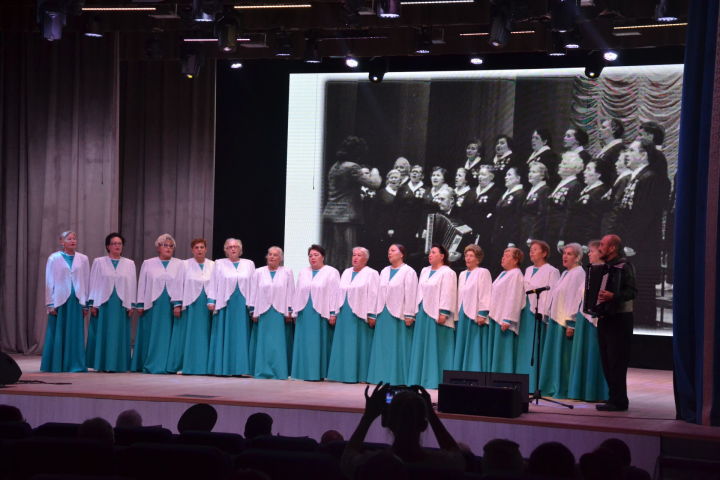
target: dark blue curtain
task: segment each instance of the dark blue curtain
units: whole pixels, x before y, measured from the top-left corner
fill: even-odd
[[[720,321],[717,310],[705,313],[705,269],[712,269],[717,284],[718,266],[717,257],[707,261],[705,240],[706,236],[708,186],[708,168],[712,138],[711,132],[713,104],[718,109],[718,98],[713,99],[715,83],[720,81],[714,77],[716,56],[719,1],[690,1],[689,22],[685,61],[676,202],[674,319],[673,323],[676,403],[678,408],[678,417],[692,423],[703,423],[703,409],[710,407],[710,424],[720,425],[720,359],[717,346]],[[712,322],[712,329],[715,333],[715,345],[709,351],[704,346],[704,333],[706,322]],[[703,372],[709,365],[712,369],[712,385],[703,384]],[[704,404],[704,393],[711,392],[711,405]]]

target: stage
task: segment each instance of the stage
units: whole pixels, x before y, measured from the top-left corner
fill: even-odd
[[[265,411],[274,418],[273,433],[291,436],[309,436],[318,440],[325,430],[336,429],[349,439],[364,407],[364,385],[341,383],[177,375],[153,375],[133,373],[40,373],[40,357],[14,355],[24,374],[20,383],[0,389],[0,403],[18,406],[33,427],[49,421],[79,422],[98,415],[113,422],[120,411],[131,408],[139,410],[145,425],[162,425],[174,431],[178,418],[189,405],[200,402],[214,404],[220,416],[215,431],[242,433],[246,419],[252,412]],[[577,457],[593,449],[605,438],[616,437],[625,440],[631,447],[635,464],[652,472],[663,441],[673,439],[720,442],[720,429],[695,425],[676,420],[671,371],[631,369],[628,382],[630,409],[626,412],[614,413],[598,412],[593,404],[571,401],[573,410],[542,401],[530,405],[529,412],[515,419],[439,414],[455,439],[466,444],[477,454],[481,454],[484,443],[494,438],[509,438],[520,444],[525,457],[540,443],[555,440],[567,444]],[[376,421],[367,436],[368,441],[391,443],[391,436]],[[434,438],[428,433],[423,441],[427,446],[435,446]],[[432,398],[437,401],[437,391],[431,391]]]

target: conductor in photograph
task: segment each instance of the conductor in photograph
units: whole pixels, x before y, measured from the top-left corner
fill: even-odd
[[[598,250],[607,267],[607,278],[605,289],[600,289],[597,298],[598,305],[594,307],[598,317],[597,326],[601,360],[609,391],[607,403],[595,405],[599,411],[624,411],[628,409],[629,403],[627,392],[627,374],[633,330],[633,301],[637,294],[634,268],[621,254],[623,250],[622,241],[619,236],[611,234],[603,236]]]

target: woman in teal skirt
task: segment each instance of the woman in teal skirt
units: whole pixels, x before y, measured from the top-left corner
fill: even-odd
[[[232,237],[225,241],[224,247],[226,258],[216,261],[208,289],[208,306],[214,313],[211,327],[208,366],[208,373],[212,375],[228,376],[239,375],[251,375],[253,371],[250,353],[250,342],[251,328],[247,300],[251,292],[252,279],[255,269],[254,263],[250,260],[239,258],[242,254],[242,242]]]
[[[214,267],[214,262],[206,258],[207,242],[204,238],[196,238],[191,241],[192,258],[183,261],[182,285],[182,304],[174,306],[174,321],[167,367],[168,372],[179,372],[183,374],[189,374],[202,375],[207,374],[207,369],[209,350],[210,324],[211,313],[207,306],[207,290]]]
[[[525,326],[520,324],[521,313],[525,300],[525,296],[523,288],[523,276],[519,266],[523,262],[524,254],[520,249],[514,247],[506,248],[500,261],[503,270],[493,282],[489,316],[491,321],[489,342],[491,346],[490,359],[490,371],[501,373],[514,373],[517,354],[517,338],[519,331]]]
[[[371,350],[367,382],[376,384],[381,382],[393,385],[408,385],[407,375],[409,366],[409,357],[413,333],[412,327],[417,311],[416,299],[418,278],[414,270],[404,262],[406,251],[404,245],[394,244],[389,247],[388,258],[390,265],[384,268],[380,274],[376,311],[380,312],[376,317],[369,315],[375,329]]]
[[[294,291],[293,272],[282,265],[283,259],[283,252],[280,247],[274,246],[269,248],[266,257],[267,265],[256,270],[252,281],[251,307],[255,338],[254,378],[287,379],[289,375],[289,355],[291,351],[292,336],[288,337],[288,332],[292,325],[292,302]]]
[[[454,357],[454,369],[468,371],[488,371],[490,362],[489,351],[489,323],[488,318],[490,305],[492,282],[491,274],[487,269],[479,267],[484,257],[484,253],[478,245],[471,244],[465,247],[464,251],[467,270],[460,273],[458,283],[458,318],[456,326],[456,339]]]
[[[367,375],[373,336],[374,319],[369,317],[376,314],[379,275],[377,271],[367,266],[369,251],[363,247],[354,247],[352,251],[352,266],[344,271],[340,280],[340,295],[336,307],[338,311],[328,369],[327,379],[341,382],[354,383],[367,381]]]
[[[183,264],[181,260],[173,257],[175,242],[170,234],[161,234],[155,243],[159,256],[144,261],[140,270],[136,309],[140,314],[131,364],[131,371],[158,374],[167,372],[167,364],[174,319],[174,315],[179,316],[179,311],[173,311],[173,305],[181,305],[182,291],[182,278]]]
[[[604,375],[600,358],[597,334],[597,318],[578,313],[576,317],[576,324],[570,361],[570,366],[568,394],[568,398],[593,402],[608,400],[608,387]],[[588,243],[588,256],[590,264],[595,265],[603,263],[598,250],[600,242],[596,240]]]
[[[550,319],[542,351],[541,364],[541,370],[539,382],[541,391],[543,395],[559,398],[567,398],[569,381],[570,360],[577,317],[582,319],[581,309],[585,283],[585,271],[580,265],[583,253],[580,245],[576,243],[564,245],[562,259],[565,270],[551,292]]]
[[[528,293],[525,297],[525,304],[521,316],[521,327],[518,339],[518,346],[516,366],[516,373],[523,374],[529,374],[529,385],[530,391],[535,391],[538,386],[536,376],[537,363],[539,359],[539,350],[544,341],[548,318],[551,292],[560,275],[558,270],[547,262],[549,251],[549,245],[541,240],[532,240],[529,249],[529,256],[533,265],[525,270],[523,291],[529,291],[546,287],[552,287],[549,291],[543,291],[538,295]],[[538,323],[535,318],[536,307],[543,320]]]
[[[336,305],[340,294],[339,289],[340,275],[336,269],[324,264],[325,249],[318,245],[312,245],[308,250],[309,267],[302,270],[298,276],[293,304],[293,314],[296,318],[292,357],[291,377],[295,379],[317,381],[326,378],[331,347],[333,340],[333,330],[336,320]]]
[[[426,388],[437,388],[442,378],[443,371],[453,369],[454,343],[454,319],[456,310],[457,276],[449,266],[448,252],[445,247],[439,244],[433,244],[428,255],[429,265],[423,269],[419,278],[416,301],[418,305],[418,313],[414,325],[413,340],[411,345],[408,381],[411,385],[420,385]]]
[[[130,343],[131,321],[137,288],[136,269],[134,261],[121,256],[125,240],[119,233],[115,232],[106,236],[105,243],[108,256],[96,258],[93,262],[90,278],[90,290],[88,303],[91,314],[86,351],[86,365],[98,371],[119,372],[129,371],[130,366]]]
[[[46,265],[46,303],[48,315],[46,332],[40,370],[46,372],[85,372],[84,317],[88,293],[88,283],[90,270],[87,256],[76,251],[77,245],[77,236],[75,232],[67,231],[60,235],[61,250],[50,255]]]

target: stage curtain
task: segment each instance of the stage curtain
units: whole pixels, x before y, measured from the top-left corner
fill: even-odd
[[[80,250],[91,258],[104,254],[104,236],[118,227],[118,119],[116,114],[118,103],[117,38],[111,35],[97,40],[67,33],[61,41],[47,42],[37,33],[0,32],[0,246],[0,293],[2,302],[0,320],[0,347],[5,351],[32,353],[41,349],[46,325],[44,271],[48,255],[59,248],[59,234],[67,229],[77,231]]]
[[[666,136],[663,149],[669,163],[669,174],[671,178],[676,169],[680,123],[681,97],[683,78],[682,70],[671,71],[661,66],[657,71],[641,76],[628,76],[621,71],[605,70],[598,79],[591,79],[581,75],[575,78],[572,111],[573,122],[584,129],[590,134],[590,150],[595,153],[602,148],[597,130],[599,120],[603,118],[617,118],[624,122],[625,130],[624,138],[627,143],[637,137],[641,123],[647,121],[656,121],[666,129]]]
[[[673,336],[676,402],[678,409],[678,417],[689,422],[720,426],[720,358],[718,354],[718,331],[720,324],[717,299],[720,293],[718,278],[718,217],[720,177],[720,47],[718,32],[718,2],[705,2],[695,1],[690,3],[688,36],[686,50],[677,186],[677,211],[675,231],[675,279]]]
[[[215,104],[215,63],[207,63],[196,78],[190,79],[181,74],[179,61],[121,61],[121,127],[120,144],[122,164],[121,209],[121,227],[127,242],[125,255],[135,260],[138,270],[144,258],[157,256],[154,240],[162,233],[170,233],[177,242],[175,255],[180,258],[191,257],[190,243],[193,238],[202,237],[208,241],[208,258],[211,258],[214,198]],[[242,205],[230,203],[221,207],[228,209],[243,209]]]

